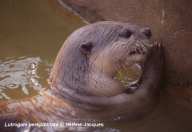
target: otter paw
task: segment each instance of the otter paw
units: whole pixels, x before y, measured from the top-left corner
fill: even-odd
[[[157,40],[154,44],[154,46],[152,48],[152,55],[154,58],[155,61],[156,59],[156,63],[160,64],[158,65],[163,65],[164,61],[164,49],[162,43],[163,42],[157,42]]]
[[[147,57],[149,62],[148,63],[149,63],[152,62],[150,63],[155,63],[162,64],[164,61],[164,53],[163,44],[162,46],[161,42],[158,42],[156,41],[151,48],[149,52],[148,57]]]
[[[148,70],[153,69],[153,71],[160,72],[162,71],[164,64],[164,50],[162,44],[159,42],[155,42],[154,44],[149,51],[145,62],[144,65],[144,71],[150,71]]]

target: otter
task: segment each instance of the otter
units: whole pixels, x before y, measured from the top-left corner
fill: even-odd
[[[163,78],[164,56],[162,43],[152,43],[150,39],[152,34],[149,28],[127,23],[106,21],[87,25],[73,32],[65,41],[58,54],[50,75],[49,81],[51,89],[44,90],[37,96],[19,101],[12,101],[1,103],[0,122],[8,121],[27,122],[59,122],[57,123],[68,121],[101,121],[124,120],[132,120],[142,117],[151,111],[157,103],[159,90],[160,90]],[[126,70],[127,68],[137,64],[142,68],[142,74],[137,83],[128,86],[123,85],[121,81],[115,78],[116,75],[119,70]],[[50,129],[54,131],[63,130],[70,130],[73,128],[63,126],[63,128],[51,127],[43,128],[45,132]],[[22,128],[35,132],[38,128],[37,127]],[[78,128],[73,131],[82,131],[83,128]]]

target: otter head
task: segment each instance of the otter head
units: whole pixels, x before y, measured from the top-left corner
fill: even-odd
[[[88,81],[87,83],[89,88],[86,90],[91,93],[98,96],[113,96],[122,92],[126,90],[126,86],[123,86],[122,82],[127,80],[120,81],[124,78],[118,78],[117,75],[121,72],[126,78],[126,71],[130,70],[132,66],[137,64],[142,65],[145,60],[148,51],[151,45],[149,40],[151,37],[151,32],[149,28],[142,28],[138,26],[129,24],[121,23],[101,23],[96,26],[95,34],[94,32],[92,35],[98,37],[99,41],[89,41],[88,43],[81,45],[82,51],[86,52],[89,60],[89,70],[87,79]]]
[[[52,84],[60,84],[66,87],[69,87],[80,93],[85,94],[95,95],[102,96],[111,96],[122,92],[122,90],[125,90],[117,80],[113,79],[115,75],[119,70],[128,68],[135,64],[142,64],[144,61],[148,50],[150,46],[151,30],[147,27],[142,28],[138,26],[126,23],[104,22],[99,22],[81,28],[73,33],[65,42],[58,55],[53,68],[51,76]]]
[[[60,95],[62,95],[73,100],[77,100],[77,102],[94,104],[94,101],[98,100],[97,105],[99,105],[99,99],[103,104],[102,99],[107,102],[108,96],[113,102],[117,101],[120,105],[122,99],[122,106],[126,99],[127,98],[123,93],[126,89],[119,80],[115,79],[115,76],[119,70],[124,69],[126,70],[129,67],[133,65],[138,64],[142,65],[145,60],[145,58],[150,46],[150,42],[151,32],[149,28],[143,27],[126,23],[114,22],[107,21],[103,22],[99,22],[85,26],[77,30],[68,37],[60,51],[57,57],[53,68],[51,73],[50,80],[52,87],[58,90]],[[117,96],[123,94],[123,96]]]

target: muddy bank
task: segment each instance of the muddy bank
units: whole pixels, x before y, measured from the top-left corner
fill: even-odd
[[[186,99],[189,100],[192,96],[192,92],[190,92],[192,87],[192,72],[191,68],[192,66],[192,62],[190,58],[192,55],[191,48],[192,50],[192,24],[191,26],[192,18],[192,1],[188,0],[182,0],[184,1],[176,0],[157,0],[153,1],[149,0],[103,0],[60,0],[73,9],[79,14],[91,23],[96,21],[105,20],[111,20],[127,22],[134,23],[141,25],[146,25],[150,26],[153,32],[153,37],[156,39],[161,39],[166,49],[167,69],[167,81],[169,85],[170,90],[169,91],[173,94]]]

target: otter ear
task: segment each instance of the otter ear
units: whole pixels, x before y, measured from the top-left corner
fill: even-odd
[[[92,42],[87,42],[89,43],[82,44],[80,48],[82,49],[80,49],[83,54],[88,55],[91,53],[93,46]]]

